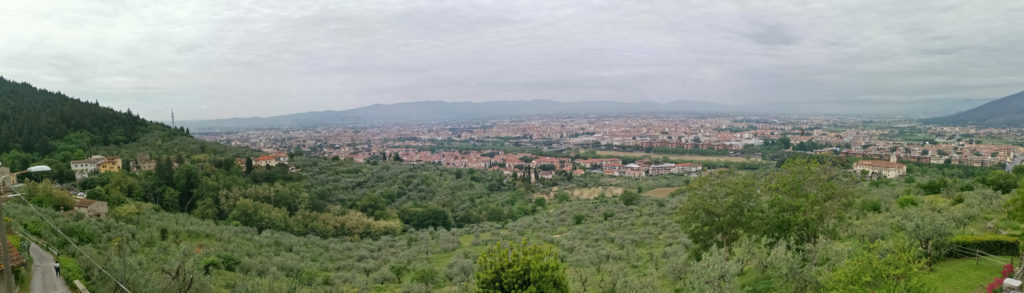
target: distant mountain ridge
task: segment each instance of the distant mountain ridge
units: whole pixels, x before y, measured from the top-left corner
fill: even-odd
[[[929,123],[953,125],[972,125],[1002,127],[1024,127],[1024,91],[992,101],[966,111],[947,116],[924,120]]]
[[[625,102],[603,101],[562,102],[547,100],[477,102],[455,102],[433,101],[400,103],[387,105],[379,104],[348,110],[334,110],[298,113],[278,116],[186,121],[179,121],[178,125],[184,125],[194,129],[275,128],[297,128],[367,123],[404,123],[413,122],[475,120],[564,114],[569,115],[645,114],[694,113],[783,113],[852,114],[919,115],[923,117],[953,113],[957,110],[982,104],[986,100],[970,99],[945,99],[947,100],[891,101],[874,101],[846,100],[795,102],[773,102],[728,106],[714,103],[693,101],[655,102]]]
[[[682,113],[720,112],[730,110],[725,106],[707,102],[677,101],[665,103],[651,102],[624,102],[602,101],[576,102],[560,102],[548,100],[533,100],[529,101],[460,102],[431,101],[402,103],[386,105],[378,104],[349,110],[308,112],[269,117],[236,118],[198,121],[185,121],[178,123],[193,128],[249,128],[272,127],[303,127],[359,123],[446,121],[469,120],[544,115],[565,114],[583,115],[594,114]]]

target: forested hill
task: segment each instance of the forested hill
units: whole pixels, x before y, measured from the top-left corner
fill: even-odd
[[[0,77],[0,154],[15,150],[44,156],[58,150],[62,141],[71,134],[76,134],[78,140],[86,140],[88,145],[117,145],[136,141],[145,134],[160,129],[172,130],[166,125],[150,122],[129,111],[121,112],[98,104],[69,97],[61,93],[38,88],[23,82],[19,83]]]
[[[926,122],[940,124],[959,125],[963,125],[967,124],[985,126],[995,126],[1024,127],[1024,91],[1018,93],[986,103],[986,104],[949,116],[930,119]]]

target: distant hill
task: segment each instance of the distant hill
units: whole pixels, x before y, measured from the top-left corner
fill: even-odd
[[[1003,126],[1012,127],[1024,127],[1024,91],[1012,95],[992,101],[969,110],[948,116],[929,119],[925,121],[929,123],[955,125]]]
[[[402,103],[387,105],[378,104],[349,110],[310,112],[262,118],[258,117],[179,122],[191,128],[241,128],[274,127],[302,127],[362,123],[403,122],[452,121],[560,114],[586,115],[591,114],[671,113],[690,113],[724,111],[729,108],[720,105],[704,102],[679,101],[666,103],[646,102],[627,103],[606,101],[586,102],[561,102],[546,100],[527,101],[465,102],[451,102],[433,101]]]
[[[170,127],[143,119],[131,112],[121,112],[98,104],[69,97],[61,93],[37,88],[27,83],[14,82],[0,77],[0,155],[15,150],[44,156],[57,151],[73,151],[93,146],[122,144],[133,142],[155,129],[170,129]]]
[[[479,102],[448,102],[436,101],[401,103],[386,105],[378,104],[349,110],[309,112],[269,117],[239,118],[178,122],[193,129],[271,128],[292,127],[305,127],[373,123],[473,120],[562,114],[581,115],[624,114],[691,113],[733,112],[738,113],[781,113],[910,115],[924,117],[953,113],[957,110],[982,104],[985,100],[971,99],[946,99],[942,100],[888,101],[831,100],[796,102],[767,102],[728,106],[708,102],[678,101],[665,103],[653,102],[617,102],[611,101],[561,102],[546,100]]]

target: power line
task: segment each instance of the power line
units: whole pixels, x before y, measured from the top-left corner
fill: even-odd
[[[131,293],[131,291],[104,268],[90,256],[86,253],[79,247],[61,230],[38,211],[35,206],[25,199],[24,196],[17,196],[20,198],[31,207],[32,211],[38,216],[52,228],[56,231],[75,248],[78,252],[84,256],[91,262],[95,265],[122,289],[126,292]]]

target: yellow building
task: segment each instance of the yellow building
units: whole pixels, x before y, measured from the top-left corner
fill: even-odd
[[[98,173],[102,173],[114,171],[120,171],[122,168],[122,162],[121,158],[116,156],[106,157],[103,162],[97,165]]]

